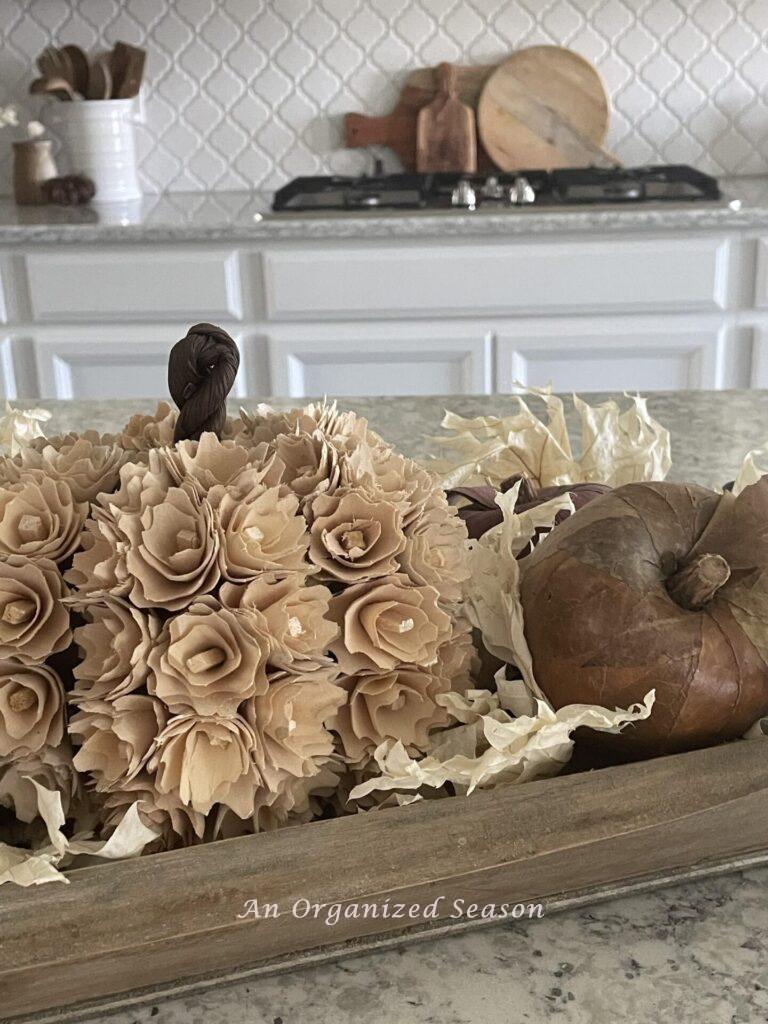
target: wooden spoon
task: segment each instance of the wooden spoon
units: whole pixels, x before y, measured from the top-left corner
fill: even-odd
[[[72,70],[71,81],[74,89],[84,97],[87,93],[88,89],[89,73],[89,60],[82,48],[74,44],[70,44],[61,48],[60,53],[67,56]]]
[[[30,86],[30,93],[50,95],[62,101],[73,101],[77,99],[77,95],[68,81],[61,77],[41,77],[33,81]]]
[[[112,76],[105,57],[102,57],[93,62],[90,68],[89,73],[88,85],[86,98],[89,100],[102,100],[109,99],[112,95]]]

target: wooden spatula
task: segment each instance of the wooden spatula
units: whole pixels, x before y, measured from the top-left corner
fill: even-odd
[[[416,167],[418,172],[454,172],[475,173],[477,169],[477,147],[474,112],[459,99],[456,67],[448,63],[442,63],[438,69],[440,91],[433,101],[419,112],[417,124],[416,153]]]
[[[113,98],[131,98],[137,95],[141,86],[146,56],[146,50],[121,42],[117,42],[113,49],[110,60],[110,69],[112,73],[113,91]]]

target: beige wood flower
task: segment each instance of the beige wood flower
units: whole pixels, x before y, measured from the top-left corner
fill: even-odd
[[[155,852],[189,846],[202,841],[205,830],[205,816],[182,803],[178,796],[171,793],[158,793],[154,778],[147,771],[142,771],[135,778],[122,782],[102,796],[102,833],[106,838],[115,830],[130,807],[136,803],[141,821],[148,827],[156,831],[158,835],[158,840],[145,848],[145,852]]]
[[[222,498],[217,511],[221,549],[220,560],[222,577],[232,582],[246,582],[256,578],[265,572],[280,573],[308,571],[305,555],[309,542],[305,520],[298,510],[298,498],[281,487],[258,487],[245,499],[228,494]]]
[[[68,740],[64,739],[56,746],[45,746],[34,753],[28,753],[0,760],[0,806],[9,809],[20,822],[30,823],[38,818],[38,795],[33,782],[60,794],[65,817],[81,797],[80,778],[72,765],[72,751]]]
[[[138,414],[133,415],[123,429],[119,439],[122,446],[126,451],[141,453],[147,452],[151,449],[172,445],[176,421],[178,414],[167,402],[160,402],[157,407],[155,413],[150,415]]]
[[[85,502],[94,500],[99,492],[112,492],[118,483],[120,466],[130,457],[111,435],[101,435],[95,431],[89,430],[81,434],[72,433],[45,439],[37,439],[12,460],[5,460],[5,466],[0,469],[0,474],[5,478],[18,480],[30,469],[40,470],[46,477],[67,482],[76,501]]]
[[[156,738],[167,722],[167,713],[161,702],[145,694],[128,693],[113,700],[96,700],[85,703],[69,721],[69,734],[79,747],[74,758],[75,769],[93,776],[96,790],[107,790],[119,782],[133,778],[145,765],[152,750]]]
[[[347,583],[354,583],[388,575],[398,570],[397,556],[406,548],[406,539],[402,529],[402,515],[396,505],[383,500],[371,501],[361,494],[354,492],[331,496],[320,495],[312,503],[313,518],[309,551],[310,560],[320,569],[323,577]]]
[[[205,499],[200,498],[191,486],[185,484],[178,487],[147,486],[141,490],[139,512],[119,512],[116,523],[126,542],[126,565],[133,582],[129,597],[139,608],[155,607],[176,611],[188,606],[195,598],[212,590],[219,580],[218,557],[219,541],[214,526],[213,510]]]
[[[244,713],[259,741],[255,749],[255,762],[267,781],[273,771],[286,772],[297,777],[314,775],[321,761],[333,752],[333,738],[324,725],[346,700],[346,694],[334,681],[337,675],[335,665],[324,668],[303,673],[286,672],[272,676],[268,687],[245,705]]]
[[[339,775],[332,762],[326,762],[316,769],[315,773],[309,776],[296,777],[286,772],[279,773],[270,781],[270,787],[262,786],[257,790],[253,814],[244,820],[225,807],[217,808],[209,833],[211,839],[233,838],[307,822],[320,815],[324,803],[334,792],[339,782]]]
[[[322,431],[314,430],[310,433],[306,431],[292,432],[281,434],[275,439],[274,448],[284,467],[282,479],[293,491],[303,499],[308,499],[318,494],[332,494],[338,486],[340,478],[340,459],[338,449],[330,443]]]
[[[258,778],[252,757],[257,740],[252,728],[242,717],[226,718],[180,715],[171,719],[157,740],[157,750],[150,760],[149,769],[155,772],[158,792],[175,794],[183,804],[202,814],[207,814],[216,803],[221,803],[243,819],[253,813]]]
[[[113,699],[137,691],[145,684],[149,673],[148,658],[156,644],[161,628],[161,621],[154,613],[137,609],[123,598],[102,594],[98,599],[78,598],[72,602],[85,620],[85,624],[74,629],[74,638],[79,648],[80,660],[73,670],[76,686],[69,698],[74,702],[106,698]]]
[[[211,600],[195,603],[185,612],[169,619],[159,641],[149,653],[150,678],[147,687],[175,713],[195,712],[200,715],[234,715],[242,702],[267,688],[266,664],[270,645],[269,634],[262,616],[252,611],[234,611]]]
[[[211,488],[232,483],[243,471],[254,468],[253,449],[231,440],[220,441],[215,434],[206,431],[199,440],[186,440],[178,443],[166,453],[168,466],[175,480],[180,483],[185,480],[194,480],[199,484],[202,493],[207,493]]]
[[[425,510],[406,530],[407,543],[400,560],[401,567],[415,583],[435,587],[443,601],[455,604],[462,600],[463,584],[469,577],[469,552],[466,526],[458,516],[457,510],[442,501]]]
[[[219,596],[222,604],[233,609],[254,610],[262,614],[270,644],[269,665],[279,668],[290,668],[294,662],[311,662],[317,665],[324,661],[323,655],[339,632],[338,626],[327,617],[332,593],[322,585],[307,585],[306,577],[299,574],[292,574],[281,579],[268,575],[244,585],[222,583]]]
[[[72,638],[69,612],[61,602],[69,593],[54,562],[46,559],[31,561],[21,556],[12,555],[0,560],[0,659],[15,658],[26,664],[38,663],[69,646]]]
[[[0,486],[0,555],[22,555],[32,558],[47,558],[58,563],[67,559],[76,549],[87,512],[87,504],[75,501],[67,483],[47,477],[41,470],[30,470],[17,482]]]
[[[64,693],[61,681],[55,671],[44,665],[25,665],[4,659],[0,663],[0,757],[25,755],[39,751],[45,746],[55,746],[62,740],[64,733]]]
[[[64,579],[82,594],[106,592],[116,595],[127,594],[131,587],[131,579],[128,573],[125,556],[127,545],[111,514],[96,506],[92,507],[92,517],[86,521],[79,542],[79,550],[75,553],[71,567],[65,574]]]
[[[418,464],[382,444],[375,446],[363,442],[353,449],[343,461],[341,485],[347,490],[352,490],[364,495],[371,501],[386,500],[396,505],[401,511],[403,523],[407,525],[417,517],[437,487],[437,478]]]
[[[421,750],[426,748],[430,730],[448,724],[448,714],[435,700],[436,696],[448,689],[448,682],[431,669],[418,668],[413,666],[400,666],[388,673],[362,673],[341,678],[338,683],[347,691],[348,699],[328,725],[340,736],[345,756],[354,763],[367,759],[378,745],[386,739],[400,740],[405,746]]]
[[[468,620],[461,616],[457,616],[453,620],[451,638],[440,646],[436,663],[432,668],[432,672],[445,680],[447,690],[463,693],[468,689],[477,687],[481,669],[481,660],[472,638],[472,627]]]
[[[352,586],[334,598],[330,606],[330,617],[341,625],[342,636],[330,647],[345,675],[364,671],[389,671],[402,663],[424,666],[435,663],[439,646],[451,635],[451,617],[439,607],[437,591],[430,586],[414,586],[405,574],[398,574],[386,578]]]

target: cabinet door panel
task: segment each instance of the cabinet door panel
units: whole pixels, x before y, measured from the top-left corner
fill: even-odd
[[[516,382],[536,386],[552,385],[555,391],[577,391],[668,390],[722,387],[721,350],[723,342],[721,328],[709,326],[697,329],[658,325],[644,329],[639,326],[613,324],[611,332],[603,325],[570,333],[565,326],[562,334],[506,336],[501,333],[498,338],[498,378],[500,391],[510,391]]]
[[[264,253],[267,314],[270,319],[299,320],[351,317],[422,317],[477,315],[541,315],[609,312],[712,311],[728,306],[729,242],[718,238],[677,239],[664,238],[572,242],[400,247],[382,245],[376,248],[349,246],[343,249],[287,249]]]
[[[174,328],[164,325],[156,327],[122,328],[112,326],[103,328],[89,327],[76,330],[39,330],[33,338],[41,396],[65,399],[106,399],[167,397],[167,362],[172,343],[186,333],[186,326],[178,325]],[[244,373],[242,367],[231,394],[240,397],[245,393]],[[232,334],[239,346],[239,335]]]
[[[367,325],[350,332],[348,325],[337,325],[334,329],[324,325],[316,328],[311,337],[294,335],[271,337],[269,343],[273,394],[295,397],[327,395],[361,396],[480,393],[490,391],[490,339],[481,333],[467,335],[465,327],[460,332],[431,328],[431,334],[440,334],[438,338],[426,336],[423,327],[402,327],[384,333],[378,325]]]
[[[72,253],[65,248],[51,253],[31,253],[26,260],[30,300],[34,319],[41,322],[94,321],[116,319],[129,321],[174,320],[186,315],[190,321],[215,318],[238,319],[241,314],[240,288],[236,253],[219,251],[153,250],[147,251],[127,246],[119,250],[96,250]]]

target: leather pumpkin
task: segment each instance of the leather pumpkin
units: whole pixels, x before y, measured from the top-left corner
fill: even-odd
[[[615,736],[590,732],[583,740],[627,757],[652,756],[705,746],[739,736],[768,711],[768,476],[736,495],[719,494],[694,485],[655,482],[627,484],[593,500],[557,527],[522,563],[521,597],[536,680],[556,708],[575,702],[625,708],[655,688],[656,702],[650,717]]]

